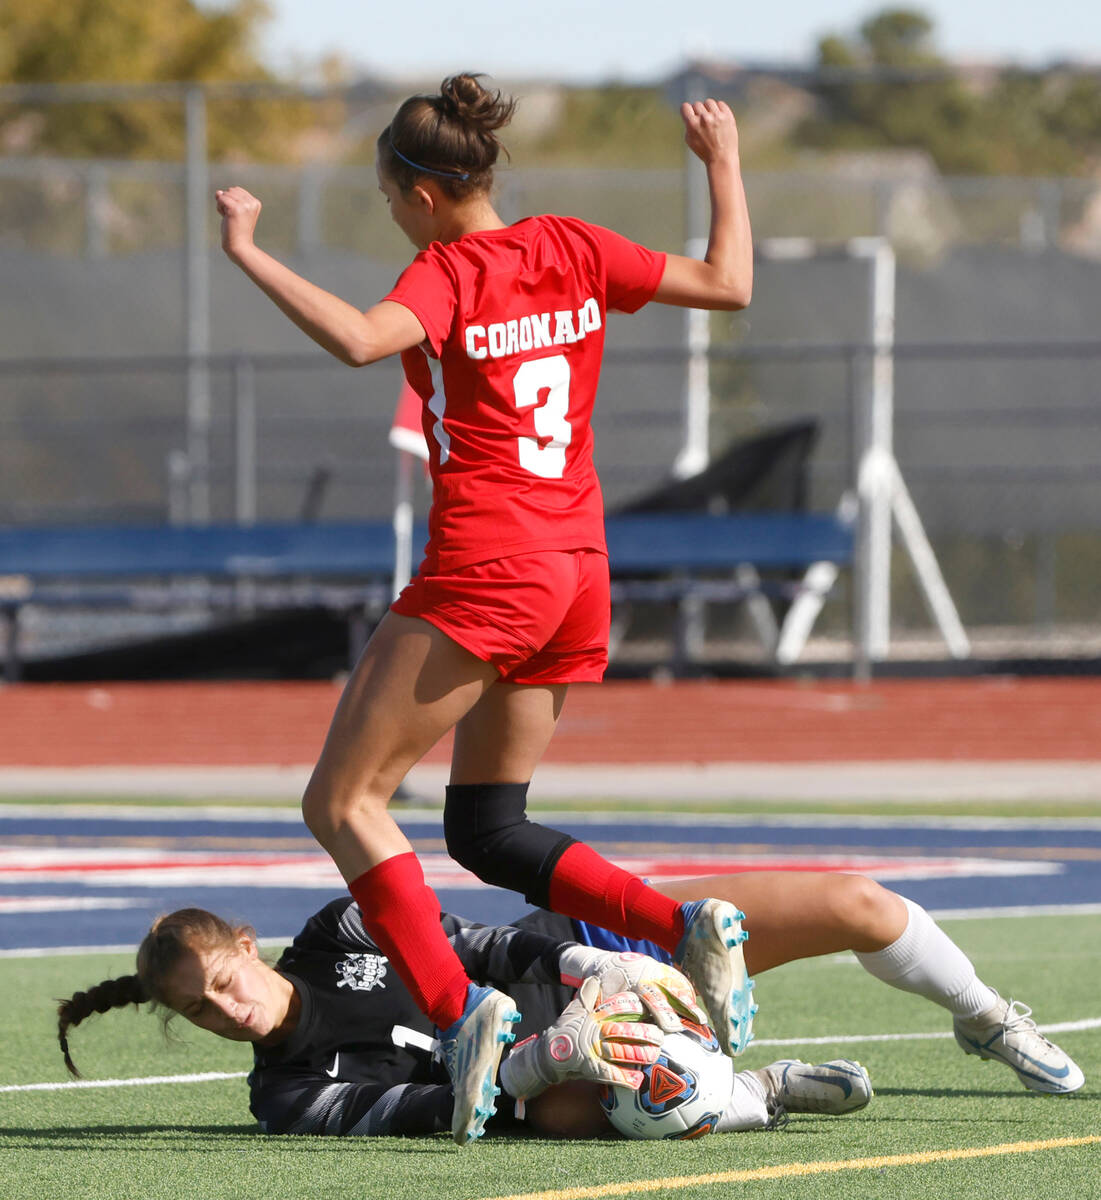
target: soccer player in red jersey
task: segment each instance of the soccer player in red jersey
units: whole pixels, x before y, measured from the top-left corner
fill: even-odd
[[[521,891],[532,903],[665,946],[698,989],[728,1054],[745,1049],[754,1011],[740,947],[742,912],[723,900],[678,904],[569,837],[526,819],[527,784],[552,736],[571,682],[598,681],[606,668],[609,621],[608,572],[600,491],[592,460],[592,417],[608,311],[634,312],[647,302],[737,311],[750,301],[753,249],[733,114],[713,99],[682,106],[687,143],[707,167],[713,217],[704,260],[657,253],[574,217],[536,216],[507,226],[491,203],[492,168],[515,103],[464,74],[444,81],[439,94],[406,99],[378,140],[378,177],[393,218],[419,251],[387,297],[364,312],[306,281],[260,249],[253,240],[261,203],[238,186],[217,192],[225,253],[309,336],[348,365],[360,366],[400,353],[407,379],[422,399],[433,486],[429,542],[419,571],[375,631],[344,692],[302,805],[306,823],[340,868],[375,940],[440,1033],[456,1094],[453,1134],[461,1144],[478,1135],[492,1107],[495,1069],[516,1014],[508,996],[471,984],[439,925],[440,907],[407,840],[388,812],[388,802],[409,769],[452,727],[456,735],[443,823],[450,855],[488,882]]]

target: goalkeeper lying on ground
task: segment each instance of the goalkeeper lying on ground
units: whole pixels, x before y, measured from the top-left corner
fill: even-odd
[[[313,916],[273,969],[259,957],[253,932],[194,908],[158,919],[138,950],[138,973],[77,993],[59,1007],[59,1038],[71,1072],[66,1032],[92,1013],[151,999],[221,1037],[254,1043],[255,1067],[249,1078],[251,1109],[266,1132],[351,1135],[435,1133],[450,1128],[451,1097],[447,1074],[432,1055],[434,1031],[364,931],[355,902],[342,897]],[[619,952],[655,950],[540,910],[509,927],[481,927],[445,913],[444,928],[471,977],[507,988],[523,1012],[519,1041],[502,1065],[499,1081],[506,1095],[523,1102],[528,1127],[544,1135],[589,1136],[608,1131],[592,1083],[637,1084],[639,1069],[656,1057],[664,1031],[702,1017],[688,983],[670,966]],[[660,888],[679,900],[713,896],[734,899],[747,913],[746,965],[755,973],[797,958],[852,949],[869,972],[893,985],[925,996],[953,1012],[957,1039],[965,1052],[1002,1060],[1034,1091],[1072,1092],[1084,1082],[1077,1065],[1040,1034],[1023,1006],[1006,1002],[977,978],[970,962],[920,907],[859,876],[824,873],[753,873],[662,883]],[[865,1072],[845,1059],[808,1070],[786,1062],[736,1074],[718,1132],[765,1127],[785,1112],[843,1113],[863,1106],[872,1094]],[[490,1129],[507,1130],[517,1105],[500,1104]]]

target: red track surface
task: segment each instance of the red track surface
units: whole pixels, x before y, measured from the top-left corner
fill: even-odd
[[[574,687],[546,761],[554,763],[941,761],[1101,760],[1101,680],[993,679],[974,680],[892,681],[863,686],[845,683],[746,682],[614,683]],[[0,687],[0,766],[183,765],[295,765],[315,761],[340,690],[326,683],[187,683],[183,684],[27,685]],[[445,760],[448,745],[441,743],[427,761]]]

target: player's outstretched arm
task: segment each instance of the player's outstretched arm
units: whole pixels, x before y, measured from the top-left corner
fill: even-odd
[[[241,187],[216,191],[216,204],[222,219],[221,239],[224,252],[294,323],[323,348],[349,366],[363,366],[421,343],[426,333],[416,316],[402,305],[385,301],[363,312],[297,274],[256,245],[254,233],[261,209],[260,201]]]
[[[686,129],[685,142],[706,166],[710,194],[711,222],[708,246],[703,261],[673,254],[667,257],[666,266],[654,298],[665,304],[734,311],[746,307],[750,302],[753,279],[753,253],[750,221],[741,174],[738,132],[733,113],[724,102],[709,99],[695,104],[684,103],[681,110]]]

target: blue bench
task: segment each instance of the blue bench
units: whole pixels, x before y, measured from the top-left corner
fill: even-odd
[[[382,577],[393,571],[393,531],[387,523],[354,523],[179,526],[95,526],[0,529],[0,576],[25,576],[35,583],[60,580],[131,579],[146,577],[200,576],[223,580],[247,577],[284,578],[296,576],[339,577]]]
[[[191,527],[34,527],[0,530],[0,607],[8,623],[5,676],[18,676],[17,625],[20,610],[26,605],[168,609],[185,599],[214,608],[272,608],[317,605],[357,615],[384,607],[394,564],[394,535],[389,522],[338,522],[310,524],[272,523]],[[735,598],[762,589],[745,570],[805,570],[815,564],[848,565],[853,557],[853,535],[849,525],[834,516],[813,514],[712,515],[689,513],[613,515],[606,524],[615,603]],[[423,545],[427,530],[417,526],[414,546]]]
[[[688,513],[648,514],[610,516],[606,523],[610,564],[613,577],[674,571],[720,570],[741,563],[750,563],[760,569],[800,569],[822,560],[845,564],[851,563],[853,544],[852,528],[834,515],[786,513],[715,515]]]

